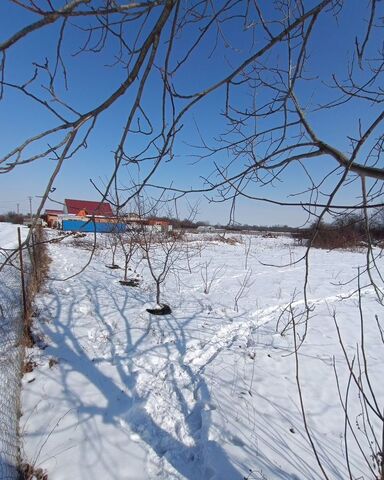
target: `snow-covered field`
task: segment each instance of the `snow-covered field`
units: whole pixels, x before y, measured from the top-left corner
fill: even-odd
[[[239,242],[224,243],[207,236],[193,236],[189,243],[190,263],[177,264],[177,271],[169,276],[164,285],[164,301],[172,307],[172,315],[152,316],[145,309],[154,305],[155,291],[143,261],[137,266],[143,281],[139,288],[120,286],[121,271],[105,268],[111,261],[109,252],[99,246],[88,268],[72,278],[90,258],[86,238],[78,246],[71,237],[49,247],[52,261],[49,280],[37,299],[38,315],[34,324],[39,345],[27,353],[36,366],[23,380],[21,428],[24,460],[47,471],[50,479],[162,479],[217,480],[256,479],[318,479],[322,477],[304,428],[297,386],[292,324],[288,324],[289,312],[295,314],[297,333],[303,336],[300,313],[304,310],[303,290],[305,267],[303,262],[295,264],[304,252],[304,248],[295,246],[290,238],[238,237]],[[305,340],[298,352],[299,376],[308,427],[321,462],[330,479],[348,479],[346,455],[354,478],[374,478],[350,432],[346,454],[344,416],[337,389],[335,366],[343,399],[349,376],[333,319],[335,313],[347,353],[352,356],[361,339],[359,305],[356,280],[357,267],[365,264],[365,252],[313,250],[310,254],[308,301],[312,308]],[[384,385],[380,374],[383,369],[383,346],[376,317],[383,324],[383,312],[372,287],[363,288],[360,300],[364,314],[366,359],[378,403],[383,407]],[[360,405],[356,390],[351,386],[349,402],[351,422],[361,427]],[[369,447],[360,428],[361,446],[372,466]],[[376,261],[382,270],[384,262],[381,258]],[[380,428],[373,417],[372,428]]]
[[[16,468],[19,459],[18,436],[17,430],[18,420],[21,366],[21,348],[19,342],[22,327],[21,316],[21,282],[19,270],[11,265],[7,264],[0,270],[0,478],[9,479],[17,478]],[[13,249],[17,247],[18,243],[17,231],[18,225],[0,223],[0,266],[2,266],[5,260]],[[29,229],[21,226],[21,237],[23,241]]]

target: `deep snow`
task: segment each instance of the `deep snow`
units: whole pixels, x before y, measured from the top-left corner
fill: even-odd
[[[297,316],[304,310],[303,289],[305,269],[303,263],[291,264],[304,253],[304,248],[295,246],[290,238],[244,237],[234,244],[220,242],[208,235],[195,237],[188,244],[192,258],[189,265],[179,264],[176,274],[169,276],[164,287],[164,299],[173,309],[172,315],[162,317],[152,316],[144,309],[154,305],[155,291],[142,260],[136,268],[144,280],[139,288],[125,287],[119,284],[123,271],[105,268],[111,259],[107,250],[99,247],[88,268],[66,281],[62,280],[78,272],[89,259],[88,238],[76,245],[70,237],[50,246],[51,264],[50,278],[37,300],[38,315],[35,326],[39,346],[28,352],[37,367],[23,378],[21,429],[23,434],[25,459],[47,470],[50,479],[214,479],[218,480],[255,479],[317,479],[321,477],[303,426],[295,377],[295,364],[291,328],[281,334],[288,318],[283,314],[276,332],[277,319],[290,303]],[[334,361],[344,389],[348,376],[332,316],[335,312],[348,352],[353,353],[360,338],[360,322],[356,282],[349,283],[365,260],[364,252],[311,250],[308,295],[312,309],[306,341],[299,351],[300,377],[308,423],[323,463],[331,479],[347,479],[344,445],[344,419],[335,382]],[[377,301],[373,290],[370,286],[362,291],[365,323],[365,337],[372,383],[381,402],[384,397],[384,387],[379,374],[383,366],[383,351],[374,315],[383,321],[382,308]],[[350,459],[355,477],[371,478],[355,444],[350,439]],[[247,273],[250,279],[235,309],[235,298]],[[209,294],[203,293],[205,272],[213,279]],[[359,410],[357,396],[350,399],[354,422]],[[250,238],[252,242],[246,266],[245,249]]]

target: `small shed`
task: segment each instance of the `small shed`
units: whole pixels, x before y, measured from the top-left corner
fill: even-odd
[[[154,218],[146,220],[145,221],[145,225],[146,225],[148,229],[150,229],[154,231],[169,232],[172,230],[172,226],[170,222],[166,220],[162,219],[159,219]]]
[[[57,228],[58,224],[58,216],[63,214],[63,210],[47,209],[46,209],[43,216],[43,220],[47,223],[48,227],[53,228]]]

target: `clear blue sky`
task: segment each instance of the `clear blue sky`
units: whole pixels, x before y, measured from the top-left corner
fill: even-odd
[[[364,24],[364,19],[369,13],[360,0],[349,0],[338,20],[320,19],[310,44],[311,56],[308,63],[308,77],[313,80],[298,84],[297,93],[303,104],[320,102],[330,93],[321,82],[329,82],[333,72],[345,79],[347,58],[352,56],[356,31]],[[132,97],[129,93],[98,120],[97,126],[89,140],[87,149],[80,150],[75,157],[66,162],[55,184],[54,198],[61,201],[65,198],[97,199],[98,195],[88,179],[92,178],[100,187],[108,179],[113,168],[113,151],[119,140]],[[183,128],[175,147],[175,160],[162,166],[155,178],[160,184],[173,184],[185,188],[199,186],[199,176],[208,176],[213,166],[208,159],[195,164],[197,150],[191,146],[201,144],[196,124],[205,141],[212,143],[225,127],[221,113],[225,103],[225,89],[220,89],[197,106],[183,121]],[[61,91],[79,111],[84,111],[95,106],[123,81],[126,74],[124,69],[118,65],[112,68],[106,64],[113,62],[116,49],[109,43],[102,54],[73,56],[84,34],[72,27],[66,36],[63,56],[68,68],[69,92]],[[251,28],[244,32],[240,23],[233,22],[224,33],[233,48],[226,48],[221,44],[209,59],[207,53],[215,40],[212,34],[194,54],[177,79],[177,86],[185,92],[193,92],[221,77],[264,43],[266,38],[258,27],[255,45],[250,49]],[[52,116],[17,92],[7,89],[4,100],[0,102],[1,154],[13,148],[24,138],[56,123]],[[34,208],[55,165],[55,161],[44,160],[17,168],[11,172],[0,176],[0,213],[16,209],[18,203],[22,212],[29,209],[28,196],[32,196]],[[34,69],[32,62],[44,63],[45,57],[51,58],[55,52],[59,23],[22,39],[7,55],[6,81],[28,80]],[[372,112],[363,103],[355,102],[329,112],[313,114],[310,119],[318,134],[344,151],[348,150],[348,135],[356,134],[359,118],[367,122]],[[276,207],[243,199],[238,202],[236,220],[243,223],[256,224],[282,224],[299,225],[306,217],[300,209]],[[290,193],[303,191],[307,182],[303,171],[295,167],[286,172],[283,183],[277,182],[271,186],[253,188],[254,195],[284,200]],[[35,18],[3,0],[0,5],[0,42]],[[229,204],[213,204],[198,195],[192,195],[190,202],[199,201],[199,219],[227,223]],[[143,105],[151,115],[156,116],[160,105],[160,92],[158,78],[154,75],[150,78],[145,94]],[[318,158],[308,162],[315,177],[321,178],[334,163],[326,159]],[[176,43],[175,56],[181,55],[188,44],[188,32]],[[339,198],[339,202],[352,202],[356,192],[352,184]],[[137,136],[132,136],[132,149],[140,147],[142,140]],[[249,100],[239,97],[236,101],[240,104]],[[257,99],[263,101],[263,92],[259,91]],[[308,8],[318,2],[308,1]],[[329,188],[336,182],[330,179]],[[122,176],[121,183],[129,181]],[[376,46],[369,45],[373,52]],[[181,206],[182,217],[185,212]]]

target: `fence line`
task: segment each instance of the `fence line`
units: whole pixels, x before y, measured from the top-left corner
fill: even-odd
[[[41,268],[46,262],[42,262],[44,246],[42,229],[38,227],[35,232],[31,232],[28,242],[24,243],[6,263],[0,271],[0,480],[14,480],[19,478],[20,454],[20,448],[19,429],[21,379],[23,368],[25,346],[31,346],[30,316],[33,297],[41,282]],[[11,250],[1,250],[0,255],[0,266],[4,263]],[[20,246],[21,242],[19,228],[18,233]]]

